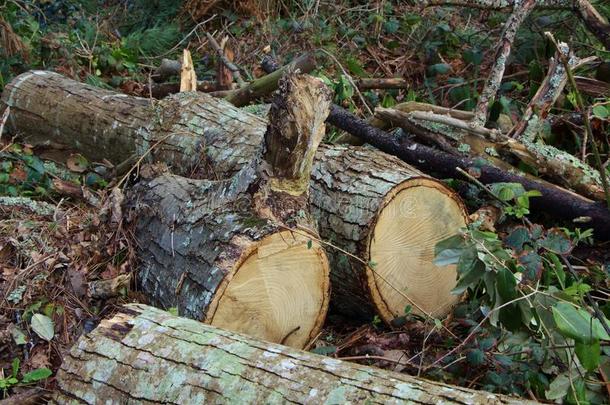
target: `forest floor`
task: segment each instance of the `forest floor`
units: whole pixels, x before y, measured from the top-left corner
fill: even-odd
[[[472,111],[495,58],[495,47],[508,13],[441,6],[424,8],[401,1],[355,2],[243,1],[8,1],[0,6],[0,90],[16,75],[30,69],[48,69],[99,86],[148,97],[146,87],[162,58],[179,58],[184,48],[191,50],[198,80],[216,81],[218,61],[204,33],[226,41],[246,81],[265,75],[259,63],[267,54],[284,64],[307,51],[319,53],[316,74],[335,90],[335,102],[366,119],[376,106],[391,107],[403,101],[417,101]],[[128,224],[114,220],[123,216],[112,189],[118,183],[108,162],[90,162],[80,155],[56,156],[0,134],[0,199],[14,207],[0,212],[0,399],[28,392],[49,393],[62,356],[81,334],[88,332],[125,302],[146,302],[146,297],[137,291],[132,275],[137,268],[136,251]],[[323,332],[310,349],[314,352],[470,387],[543,400],[563,399],[570,403],[607,402],[610,386],[610,352],[603,343],[594,366],[557,351],[535,327],[511,327],[501,319],[491,324],[486,314],[493,302],[475,285],[452,314],[440,324],[406,313],[401,327],[389,328],[376,317],[363,326],[332,313]],[[558,39],[569,42],[578,56],[596,56],[607,60],[610,56],[569,11],[535,11],[519,30],[497,102],[492,107],[490,125],[501,129],[515,124],[543,79],[548,61],[555,51],[543,32],[552,31]],[[543,214],[527,214],[528,219],[549,229],[560,229],[579,275],[559,275],[554,256],[540,252],[544,266],[539,287],[548,294],[557,292],[588,314],[590,292],[605,314],[610,317],[609,244],[595,240],[585,226],[553,222]],[[543,140],[577,155],[582,149],[582,127],[567,122],[547,129]],[[469,188],[471,197],[465,200],[470,213],[493,202],[486,191],[461,179],[446,179],[451,186]],[[352,82],[360,78],[393,78],[407,79],[407,88],[358,90]],[[591,123],[603,156],[608,159],[608,110],[597,109]],[[505,214],[505,220],[484,236],[503,244],[523,218]],[[577,110],[573,91],[566,90],[552,112],[561,116]],[[606,103],[610,94],[586,94],[589,105]],[[343,133],[329,127],[327,142],[341,142]],[[92,295],[92,286],[102,286],[112,282],[107,295]],[[551,334],[571,336],[560,324]],[[594,69],[578,73],[591,78],[598,74]],[[610,15],[610,5],[600,5],[602,11]]]

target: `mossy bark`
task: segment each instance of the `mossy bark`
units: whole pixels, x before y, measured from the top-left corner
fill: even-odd
[[[528,402],[486,392],[472,390],[342,361],[288,348],[219,329],[139,304],[131,304],[124,307],[110,320],[104,320],[94,331],[81,337],[64,359],[57,376],[58,386],[54,399],[59,404],[78,403],[192,403],[297,404],[320,403],[332,404],[355,403],[388,404],[408,403],[427,404],[463,404],[467,403],[514,404]]]

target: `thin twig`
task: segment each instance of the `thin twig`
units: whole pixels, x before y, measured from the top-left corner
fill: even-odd
[[[586,132],[591,144],[596,164],[598,168],[605,197],[608,208],[610,210],[610,190],[605,169],[602,163],[599,151],[593,135],[588,112],[585,107],[583,99],[574,78],[573,72],[568,59],[561,49],[551,32],[545,32],[545,34],[551,41],[558,51],[560,60],[564,66],[567,76],[574,93],[578,107],[583,115],[583,120]]]
[[[206,36],[210,43],[210,44],[214,49],[224,65],[232,72],[233,77],[238,83],[242,87],[246,85],[246,84],[242,77],[241,78],[240,69],[227,58],[223,50],[218,43],[210,33],[206,32]]]
[[[344,75],[348,80],[356,93],[357,93],[363,104],[370,116],[374,116],[373,112],[368,105],[365,99],[358,88],[352,77],[347,72],[340,62],[336,58],[336,57],[326,50],[322,48],[319,49],[331,58],[339,67],[342,71]]]

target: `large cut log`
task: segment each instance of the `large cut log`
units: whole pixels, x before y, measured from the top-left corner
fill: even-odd
[[[131,304],[124,307],[111,319],[102,321],[94,331],[81,337],[64,359],[57,377],[58,387],[54,399],[57,403],[182,403],[299,404],[321,404],[368,403],[373,404],[406,403],[429,404],[507,404],[530,403],[523,400],[449,385],[321,356],[258,340],[175,316],[157,309],[139,304]]]
[[[221,181],[190,179],[168,174],[138,184],[134,190],[131,204],[137,213],[137,236],[142,264],[138,274],[141,286],[154,302],[166,308],[176,306],[181,314],[232,330],[239,331],[273,342],[281,342],[294,347],[303,347],[317,335],[325,319],[329,295],[329,269],[326,256],[319,244],[312,241],[319,239],[310,217],[307,203],[311,168],[314,154],[324,135],[324,123],[329,111],[331,93],[321,80],[308,76],[295,74],[282,77],[279,91],[269,113],[270,123],[261,142],[260,152],[233,177]],[[296,234],[291,228],[301,229]]]
[[[439,268],[433,265],[434,244],[451,235],[465,224],[465,212],[458,197],[441,183],[386,154],[368,148],[323,146],[316,155],[311,185],[312,206],[322,237],[341,249],[326,249],[332,262],[333,305],[344,313],[369,319],[378,312],[387,323],[403,313],[408,304],[417,313],[440,317],[447,313],[457,298],[450,293],[456,282],[455,268]],[[119,95],[75,82],[53,73],[33,72],[19,77],[8,85],[3,100],[12,106],[10,126],[30,143],[37,144],[51,141],[71,146],[92,159],[105,158],[117,163],[135,154],[143,154],[153,145],[159,143],[149,154],[150,159],[165,161],[175,174],[203,176],[214,179],[231,177],[252,161],[260,151],[267,124],[265,120],[205,94],[182,93],[151,105],[145,100]],[[78,121],[74,120],[74,110],[90,109]],[[153,117],[161,117],[163,123],[155,124]]]

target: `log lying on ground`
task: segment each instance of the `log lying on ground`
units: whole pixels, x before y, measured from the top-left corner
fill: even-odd
[[[294,233],[291,228],[314,229],[307,203],[310,173],[314,154],[325,133],[324,122],[329,111],[331,92],[321,81],[310,76],[291,74],[282,78],[279,92],[270,111],[270,123],[261,142],[261,151],[233,177],[222,181],[188,179],[174,175],[164,175],[138,184],[132,192],[132,204],[137,216],[137,236],[142,264],[138,274],[142,288],[151,297],[153,302],[167,308],[176,306],[181,314],[232,330],[239,331],[273,342],[281,342],[294,347],[303,347],[317,335],[325,319],[329,295],[329,269],[326,255],[318,243],[312,243],[319,238],[315,231]]]
[[[103,320],[95,330],[81,337],[64,359],[57,377],[58,387],[54,400],[59,403],[98,403],[110,401],[116,403],[245,403],[249,404],[310,403],[374,403],[463,404],[467,403],[504,404],[529,403],[523,400],[449,385],[321,356],[258,340],[175,316],[157,309],[139,304],[131,304],[124,307],[111,320]]]
[[[478,180],[486,184],[500,182],[513,182],[522,184],[527,190],[539,190],[543,196],[532,198],[530,202],[532,209],[566,220],[577,221],[579,227],[594,229],[596,238],[600,240],[610,240],[610,211],[600,202],[595,202],[570,191],[546,182],[533,180],[519,174],[500,169],[482,160],[456,156],[405,139],[399,140],[393,137],[389,133],[374,127],[338,106],[333,105],[327,122],[357,137],[387,153],[392,154],[421,169],[430,171],[444,177],[462,178],[462,175],[456,168],[480,173]]]
[[[386,322],[403,313],[406,306],[410,304],[415,312],[425,312],[438,317],[445,315],[457,298],[450,293],[456,281],[455,268],[438,268],[432,264],[435,243],[455,233],[465,222],[465,212],[457,196],[439,182],[380,152],[366,148],[326,146],[316,154],[311,185],[312,203],[323,237],[361,260],[354,259],[333,248],[327,249],[333,268],[334,301],[342,311],[370,319],[378,311]],[[34,72],[16,78],[7,88],[2,100],[13,105],[9,127],[33,144],[50,141],[69,145],[91,159],[106,159],[117,163],[135,154],[142,154],[157,143],[148,156],[150,160],[167,162],[174,174],[220,179],[230,177],[252,161],[260,150],[267,124],[265,120],[205,94],[181,93],[150,106],[148,101],[119,95],[72,81],[57,74]],[[79,121],[71,118],[84,107],[88,114],[79,114]],[[154,124],[154,117],[161,117],[163,124]],[[366,265],[370,261],[377,263],[374,269]],[[174,233],[174,247],[179,244]]]

